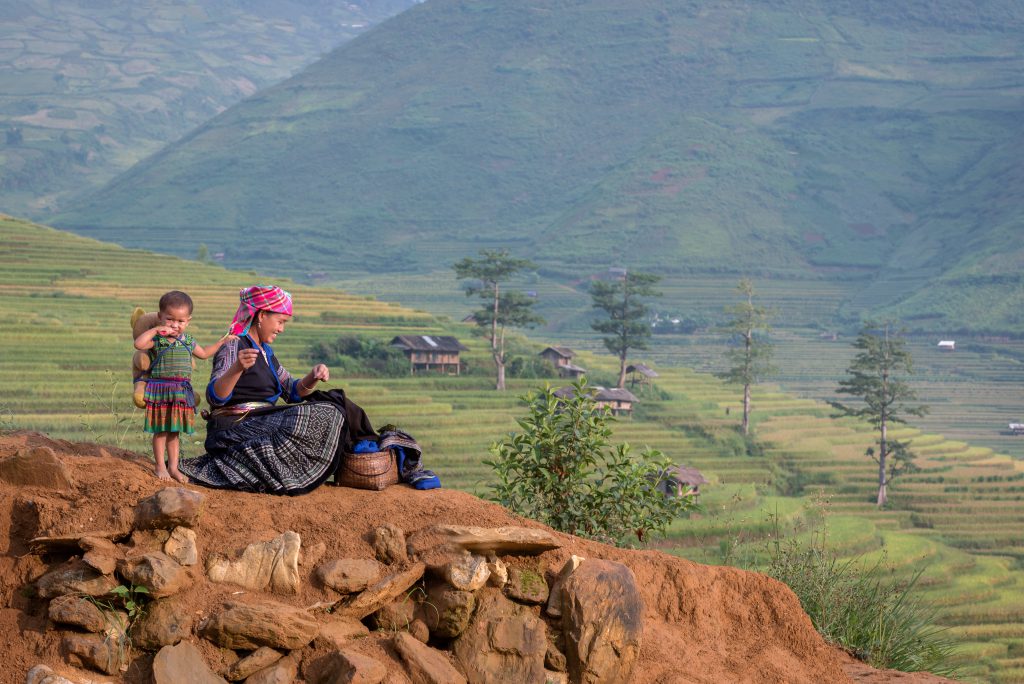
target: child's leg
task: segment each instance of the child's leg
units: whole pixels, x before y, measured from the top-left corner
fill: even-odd
[[[167,443],[168,433],[165,432],[153,433],[152,443],[155,466],[155,473],[159,479],[170,479],[165,463],[165,454]]]
[[[180,450],[180,446],[179,433],[168,433],[167,445],[168,457],[167,469],[170,476],[174,479],[184,483],[188,483],[188,478],[181,473],[178,469]]]

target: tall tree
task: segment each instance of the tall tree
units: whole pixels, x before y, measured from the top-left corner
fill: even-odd
[[[768,322],[771,313],[768,309],[754,304],[755,291],[752,282],[744,277],[736,288],[743,298],[739,304],[726,308],[726,312],[732,315],[732,319],[722,330],[729,334],[734,345],[727,350],[726,355],[729,366],[726,371],[718,374],[720,378],[743,386],[743,404],[742,427],[744,436],[749,434],[749,419],[751,408],[751,387],[776,370],[771,365],[772,343],[764,336],[770,329]]]
[[[627,272],[623,277],[613,281],[596,281],[591,285],[592,306],[605,312],[608,318],[592,322],[591,326],[595,331],[609,335],[602,339],[607,349],[620,358],[620,369],[617,388],[625,388],[626,360],[630,349],[647,349],[647,340],[651,335],[651,327],[648,319],[651,310],[642,299],[662,295],[652,287],[662,279],[654,274]]]
[[[852,346],[859,350],[847,370],[848,378],[840,381],[837,392],[855,397],[861,402],[856,407],[837,402],[829,402],[844,415],[866,419],[878,432],[877,453],[873,445],[865,451],[878,465],[878,488],[877,505],[882,508],[887,502],[887,488],[898,475],[916,470],[908,443],[888,439],[889,424],[905,423],[904,415],[923,416],[927,411],[927,406],[907,404],[916,400],[918,396],[903,377],[913,373],[911,354],[906,350],[904,338],[892,331],[888,323],[879,328],[877,324],[867,323]]]
[[[458,279],[471,279],[479,282],[470,284],[466,289],[466,296],[477,296],[484,302],[484,307],[473,314],[478,326],[487,333],[497,374],[496,390],[505,390],[505,329],[509,327],[530,327],[544,321],[531,310],[535,301],[518,292],[502,292],[502,284],[521,270],[535,267],[530,261],[513,257],[505,250],[481,250],[477,259],[467,257],[452,265]]]

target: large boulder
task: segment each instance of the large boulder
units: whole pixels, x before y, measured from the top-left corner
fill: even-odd
[[[200,635],[225,648],[247,650],[256,649],[262,646],[290,650],[303,648],[317,636],[318,625],[309,612],[303,609],[268,601],[251,603],[227,603],[199,626]]]
[[[393,643],[395,650],[406,667],[406,671],[413,684],[466,684],[467,680],[451,663],[446,655],[440,651],[433,649],[406,633],[399,633],[394,638]],[[519,680],[521,684],[535,680]]]
[[[627,684],[639,655],[643,628],[643,600],[631,570],[623,564],[606,560],[590,559],[585,561],[568,576],[562,588],[562,624],[566,645],[566,656],[570,682],[574,684]]]
[[[194,619],[193,614],[178,597],[150,602],[142,617],[132,625],[131,634],[133,644],[145,649],[157,650],[163,647],[176,644],[191,633]]]
[[[197,648],[189,642],[182,642],[174,646],[165,646],[157,654],[153,662],[153,684],[226,684],[225,680],[213,672],[208,666]]]
[[[405,569],[389,575],[380,580],[375,584],[352,598],[344,599],[336,606],[335,611],[338,615],[363,619],[402,596],[411,589],[413,585],[421,579],[425,571],[424,563],[415,563]]]
[[[18,451],[15,455],[0,460],[0,480],[21,487],[39,487],[64,491],[72,488],[74,483],[66,467],[51,448],[43,446]]]
[[[207,576],[211,581],[235,584],[256,591],[268,590],[273,592],[285,594],[296,594],[300,586],[298,563],[301,540],[298,534],[292,531],[287,531],[278,537],[269,541],[250,545],[244,549],[237,559],[231,560],[218,554],[211,555],[207,560],[206,567]]]
[[[316,575],[324,585],[343,594],[351,594],[360,592],[377,582],[387,569],[383,564],[375,560],[346,558],[333,560],[323,563],[316,568]]]
[[[470,684],[520,684],[524,682],[544,682],[544,658],[547,646],[546,627],[535,610],[508,600],[498,589],[488,587],[477,593],[477,608],[468,627],[453,643],[454,657]]]
[[[172,529],[178,526],[193,527],[200,516],[205,497],[200,493],[179,487],[167,487],[140,501],[135,508],[135,528],[140,529]]]
[[[74,559],[45,574],[36,581],[36,591],[38,596],[42,598],[51,598],[64,595],[78,595],[98,597],[107,596],[119,584],[114,578],[108,575],[103,575],[79,559]]]
[[[171,558],[162,552],[154,552],[138,556],[134,556],[118,561],[118,573],[128,582],[132,585],[146,587],[150,597],[155,599],[174,595],[190,583],[190,577],[187,570]]]

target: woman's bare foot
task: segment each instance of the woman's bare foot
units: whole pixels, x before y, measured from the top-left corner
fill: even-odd
[[[156,468],[155,475],[161,480],[170,480],[171,476],[165,468]]]
[[[170,468],[169,473],[170,477],[179,482],[187,484],[189,481],[188,477],[183,474],[176,468]]]

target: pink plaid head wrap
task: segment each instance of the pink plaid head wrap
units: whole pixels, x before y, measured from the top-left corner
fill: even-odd
[[[256,285],[251,287],[245,288],[239,291],[240,304],[229,327],[229,334],[236,335],[245,335],[251,326],[257,311],[262,310],[283,314],[292,315],[292,298],[290,294],[279,287],[270,285]]]

